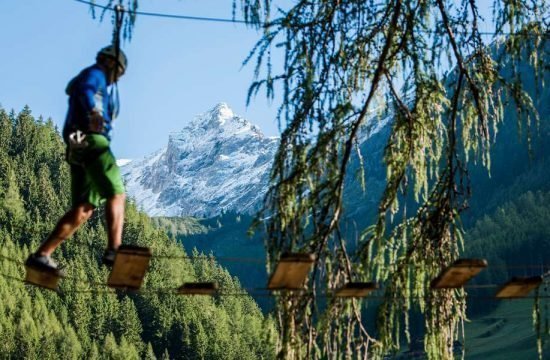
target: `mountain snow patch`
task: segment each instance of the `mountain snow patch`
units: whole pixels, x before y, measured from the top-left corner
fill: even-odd
[[[140,160],[135,160],[121,167],[126,185],[128,195],[136,201],[137,205],[151,216],[214,216],[223,211],[237,211],[243,213],[251,213],[257,210],[267,189],[269,173],[279,139],[275,137],[265,137],[259,128],[233,112],[227,104],[221,103],[210,110],[195,117],[191,123],[180,131],[170,135],[166,147]]]

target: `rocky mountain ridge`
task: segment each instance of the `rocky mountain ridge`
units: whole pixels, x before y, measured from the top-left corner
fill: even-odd
[[[152,216],[213,216],[225,211],[237,210],[243,213],[252,213],[259,206],[267,188],[269,171],[278,143],[278,138],[264,136],[258,127],[234,113],[226,103],[219,103],[211,110],[199,115],[187,126],[180,131],[169,136],[167,146],[140,160],[133,161],[121,167],[129,196],[135,200],[139,207]]]

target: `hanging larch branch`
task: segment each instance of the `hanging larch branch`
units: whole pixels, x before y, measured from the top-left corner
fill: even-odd
[[[268,96],[273,96],[274,83],[280,82],[284,94],[279,114],[284,130],[272,171],[271,183],[259,221],[265,228],[270,270],[283,252],[314,252],[317,256],[316,266],[307,283],[307,296],[296,298],[282,296],[277,304],[282,342],[279,353],[280,358],[321,358],[382,357],[399,349],[403,332],[408,337],[408,314],[419,309],[425,318],[425,349],[430,359],[450,359],[465,316],[465,292],[461,290],[432,290],[429,285],[431,279],[457,258],[463,245],[460,212],[467,207],[469,192],[467,163],[478,159],[490,169],[489,153],[505,102],[512,100],[522,111],[522,122],[528,124],[537,116],[530,98],[518,82],[503,75],[503,69],[517,66],[513,59],[528,58],[536,72],[541,72],[542,56],[537,53],[549,32],[543,23],[544,1],[530,1],[528,5],[513,1],[495,1],[495,42],[483,43],[477,0],[359,1],[297,1],[290,9],[273,11],[271,1],[242,1],[244,17],[251,25],[264,30],[264,35],[247,60],[257,59],[256,68],[258,79],[250,89],[253,96],[265,84]],[[352,241],[338,231],[344,210],[344,194],[353,146],[361,141],[362,129],[374,121],[370,116],[373,111],[383,115],[390,127],[383,160],[386,166],[386,185],[380,200],[377,219],[363,231],[359,245],[355,247],[345,246]],[[371,334],[362,325],[359,301],[344,306],[337,298],[322,304],[315,296],[316,290],[337,288],[347,281],[374,280],[384,285],[385,301],[380,305],[377,335]],[[269,58],[278,46],[284,51],[284,65],[280,73],[276,73]],[[408,188],[414,200],[410,207],[417,210],[411,217],[405,214]],[[514,34],[503,41],[497,38],[506,31]],[[506,63],[497,61],[503,55],[510,58]]]

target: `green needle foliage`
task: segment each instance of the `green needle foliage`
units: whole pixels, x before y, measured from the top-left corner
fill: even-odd
[[[489,152],[498,125],[503,119],[503,104],[513,103],[516,108],[521,127],[532,131],[538,121],[532,98],[522,89],[522,74],[518,69],[518,58],[527,58],[538,79],[545,69],[548,7],[545,1],[495,0],[493,20],[495,41],[489,46],[483,41],[480,27],[479,0],[295,1],[290,9],[273,11],[271,1],[242,0],[240,4],[246,20],[253,26],[263,29],[263,35],[246,61],[255,61],[258,80],[251,85],[249,95],[254,97],[263,87],[271,99],[276,89],[282,89],[283,97],[279,118],[284,128],[272,171],[271,184],[259,222],[267,231],[266,245],[271,269],[283,252],[308,252],[317,254],[315,270],[308,280],[308,297],[280,297],[277,308],[281,337],[278,354],[282,358],[348,358],[369,355],[380,358],[399,349],[402,334],[407,335],[408,315],[412,309],[421,309],[425,323],[425,349],[430,359],[453,359],[453,344],[459,336],[465,316],[465,292],[461,290],[431,290],[429,284],[439,271],[457,258],[463,245],[460,214],[467,204],[468,188],[467,163],[480,161],[490,168]],[[339,230],[343,209],[342,197],[349,163],[359,137],[374,111],[391,120],[391,130],[384,155],[387,172],[386,186],[379,204],[377,220],[362,232],[361,243],[356,249],[346,249],[347,240]],[[362,327],[359,303],[344,304],[336,299],[323,303],[315,294],[317,288],[335,288],[349,281],[372,281],[385,285],[385,300],[379,310],[378,333],[370,333]],[[271,63],[272,52],[284,51],[284,68],[278,74]],[[413,197],[416,204],[407,212],[404,197]]]

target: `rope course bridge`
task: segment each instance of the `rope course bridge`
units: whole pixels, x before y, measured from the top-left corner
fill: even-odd
[[[27,267],[22,261],[0,254],[0,259],[26,267],[26,278],[22,279],[11,275],[0,273],[5,278],[60,292],[59,287],[59,280],[70,280],[85,285],[88,289],[72,290],[72,292],[115,293],[122,291],[141,293],[157,293],[187,295],[233,296],[270,297],[277,296],[311,296],[314,294],[303,286],[316,259],[313,254],[283,254],[270,277],[266,288],[243,288],[241,293],[220,288],[216,282],[186,282],[177,288],[141,288],[151,259],[228,260],[226,261],[262,263],[261,259],[247,258],[217,258],[209,256],[179,256],[153,255],[150,249],[131,245],[123,245],[117,253],[114,266],[106,283],[98,283],[66,275],[62,270],[55,270],[44,267]],[[467,282],[488,266],[484,259],[460,259],[441,271],[431,284],[431,288],[435,291],[439,289],[454,289],[467,288],[471,289],[498,288],[494,297],[490,296],[469,295],[466,297],[478,300],[513,299],[535,299],[529,294],[550,278],[550,264],[535,266],[527,263],[524,268],[546,269],[546,273],[537,276],[525,277],[514,277],[504,284],[489,284],[467,285]],[[380,293],[380,289],[375,282],[349,282],[339,288],[318,291],[313,295],[328,298],[359,298],[382,299],[387,297]],[[550,295],[539,295],[538,299],[548,299]]]

